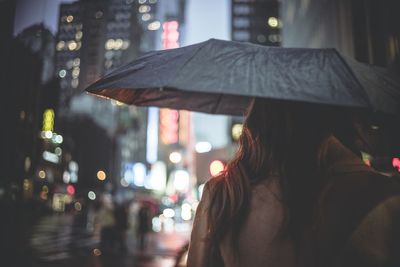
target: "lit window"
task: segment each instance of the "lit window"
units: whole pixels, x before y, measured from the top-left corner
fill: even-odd
[[[73,69],[72,73],[72,77],[74,78],[78,78],[80,73],[80,69],[81,68],[77,67]]]
[[[150,11],[151,10],[150,6],[146,5],[141,5],[139,8],[139,12],[141,13],[145,13]]]
[[[117,50],[121,49],[123,44],[123,40],[121,39],[116,39],[114,43],[114,49]]]
[[[124,50],[128,48],[130,44],[129,40],[124,40],[122,45],[122,49],[124,49]]]
[[[38,176],[42,179],[44,179],[46,176],[46,174],[44,170],[40,170],[38,174]]]
[[[155,21],[151,23],[150,23],[147,28],[149,29],[147,30],[158,30],[160,28],[161,24],[159,21]]]
[[[103,12],[101,11],[97,11],[95,14],[95,18],[98,19],[103,17]]]
[[[281,36],[278,34],[270,34],[268,37],[269,41],[273,43],[281,42]]]
[[[114,52],[112,51],[107,51],[104,56],[106,59],[112,59],[114,54]]]
[[[75,41],[70,41],[68,44],[69,51],[70,49],[71,51],[77,49],[77,43]]]
[[[250,33],[247,31],[235,31],[233,34],[233,39],[239,41],[248,41],[250,38]]]
[[[149,3],[152,4],[158,3],[157,2],[157,0],[149,0]]]
[[[70,69],[73,67],[73,60],[68,60],[66,64],[66,66],[69,70]]]
[[[257,41],[260,43],[265,43],[266,41],[267,40],[265,35],[260,34],[260,35],[257,36]]]
[[[251,8],[247,5],[235,5],[234,8],[234,14],[239,15],[245,15],[250,14],[251,10]]]
[[[138,0],[139,4],[143,4],[146,3],[146,0]]]
[[[80,58],[76,58],[73,60],[73,64],[71,64],[75,67],[76,67],[80,66]]]
[[[82,31],[78,31],[75,35],[76,40],[80,40],[81,39],[83,35]]]
[[[66,21],[69,23],[73,21],[74,17],[72,15],[68,15],[70,16],[67,16]]]
[[[151,15],[147,13],[142,15],[142,19],[143,21],[147,21],[151,19]]]
[[[247,18],[235,18],[233,22],[234,26],[234,27],[239,28],[246,28],[250,26],[250,20]]]
[[[65,77],[67,72],[65,72],[67,71],[63,69],[59,71],[59,76],[60,78],[64,78]]]
[[[275,17],[269,17],[268,20],[268,25],[273,28],[274,28],[278,27],[279,23],[277,18]]]
[[[63,41],[59,41],[57,44],[56,49],[59,51],[63,50],[65,46],[65,42]]]
[[[114,39],[111,39],[107,40],[105,44],[105,48],[106,50],[110,50],[114,48],[115,47],[115,43]]]
[[[77,88],[79,84],[79,80],[78,79],[74,79],[71,81],[71,85],[73,88]]]

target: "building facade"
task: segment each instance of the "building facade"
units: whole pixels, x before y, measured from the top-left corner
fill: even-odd
[[[249,42],[262,45],[275,46],[280,46],[282,40],[280,30],[283,25],[279,16],[280,1],[274,0],[233,0],[231,4],[232,14],[232,40],[239,41]]]

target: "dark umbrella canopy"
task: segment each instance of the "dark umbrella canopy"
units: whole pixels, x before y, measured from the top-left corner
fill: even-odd
[[[386,69],[370,66],[342,56],[334,49],[317,49],[266,47],[247,43],[210,39],[208,41],[176,49],[151,52],[118,69],[94,83],[86,89],[90,93],[115,99],[124,103],[142,106],[156,106],[218,114],[242,115],[252,97],[260,97],[353,107],[363,107],[386,113],[400,113],[400,79]]]

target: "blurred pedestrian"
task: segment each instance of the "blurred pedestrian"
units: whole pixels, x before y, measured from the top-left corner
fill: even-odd
[[[142,205],[139,210],[138,213],[137,235],[138,239],[139,247],[142,250],[146,248],[147,244],[147,235],[149,231],[150,233],[151,227],[151,215],[150,208],[147,203],[142,203]]]
[[[248,112],[240,139],[240,148],[235,157],[219,175],[209,180],[205,185],[202,198],[196,212],[192,233],[188,259],[188,267],[238,266],[311,267],[400,266],[400,194],[400,183],[375,171],[365,164],[354,151],[352,136],[357,136],[358,141],[363,140],[362,133],[350,134],[350,129],[342,129],[340,134],[335,133],[351,115],[348,109],[286,101],[254,99]]]
[[[110,195],[104,195],[102,199],[102,203],[97,215],[97,220],[100,226],[100,247],[103,253],[110,253],[114,252],[116,240],[116,223],[114,213],[114,208],[112,200]]]
[[[118,205],[116,205],[115,213],[116,233],[116,243],[118,251],[124,253],[127,251],[126,240],[126,232],[128,228],[129,224],[128,219],[128,208],[127,203],[122,203]]]

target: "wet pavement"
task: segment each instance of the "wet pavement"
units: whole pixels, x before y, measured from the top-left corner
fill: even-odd
[[[171,267],[175,266],[176,257],[182,247],[189,241],[190,230],[188,226],[184,230],[165,232],[153,232],[148,235],[146,248],[142,251],[137,248],[136,240],[133,229],[127,230],[127,251],[123,252],[116,249],[109,252],[101,251],[99,247],[100,242],[99,235],[96,231],[89,231],[85,225],[76,222],[74,215],[70,214],[53,214],[42,218],[37,222],[33,228],[32,233],[27,245],[29,253],[25,256],[24,266],[41,267],[106,267],[110,266],[117,267]]]

